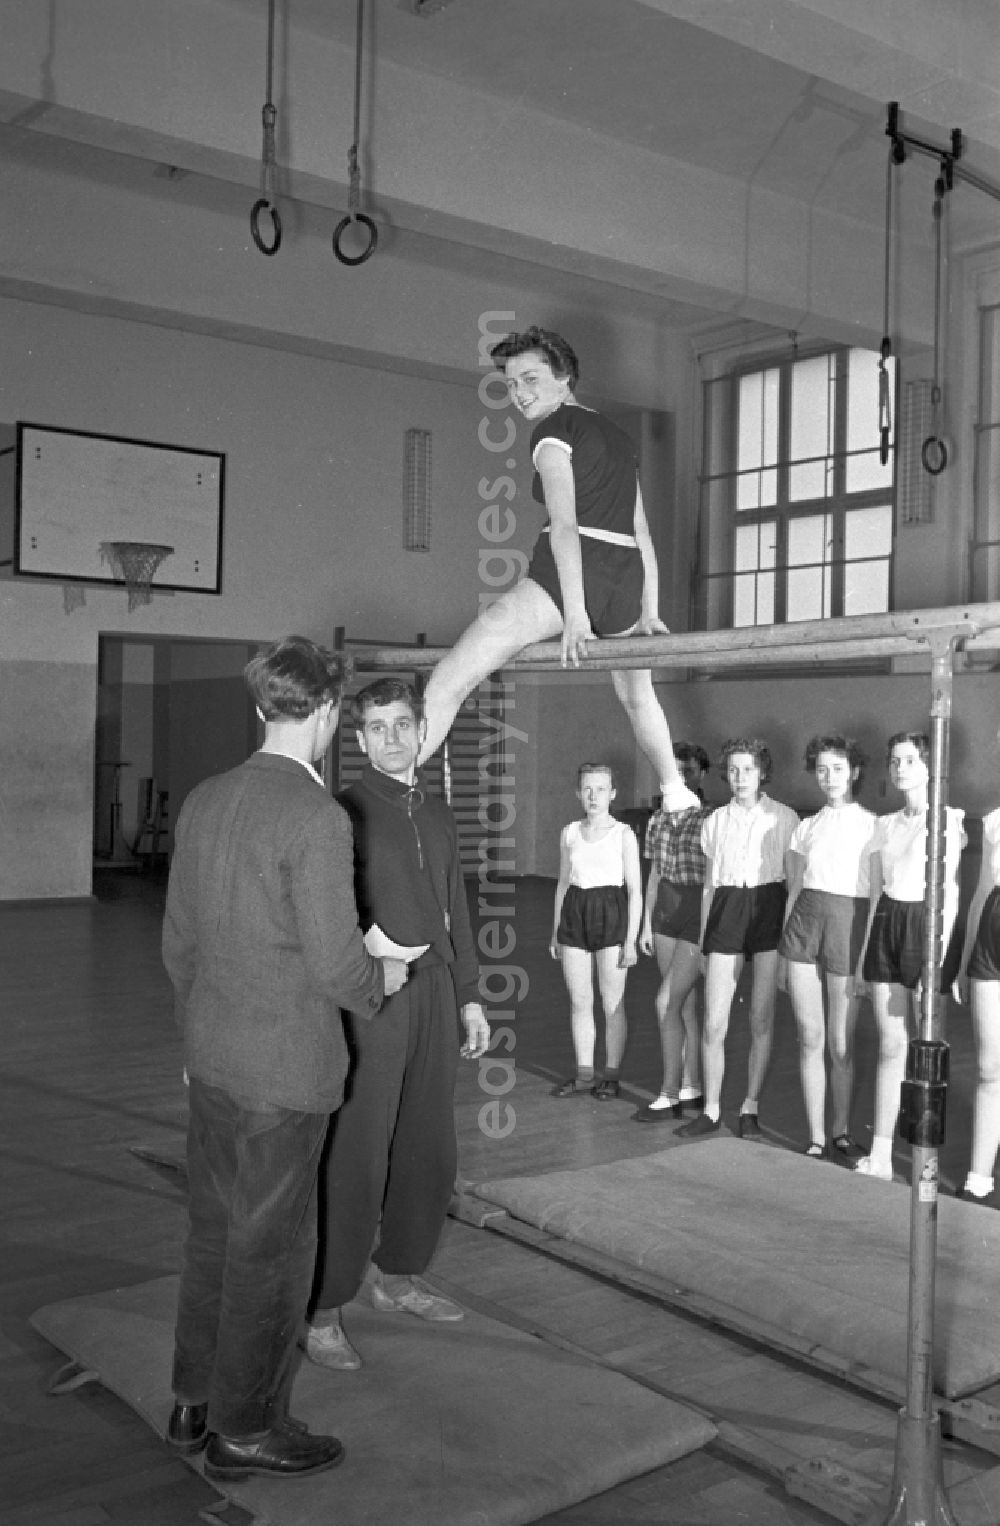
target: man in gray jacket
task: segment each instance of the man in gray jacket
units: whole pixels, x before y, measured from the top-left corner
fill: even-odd
[[[244,674],[266,729],[263,745],[245,764],[199,785],[185,801],[177,822],[163,933],[163,954],[184,1036],[189,1092],[189,1231],[180,1286],[172,1383],[175,1399],[166,1439],[185,1454],[206,1448],[205,1471],[208,1477],[231,1481],[251,1475],[297,1476],[337,1465],[344,1453],[336,1437],[312,1435],[287,1412],[295,1355],[316,1253],[317,1173],[330,1116],[341,1104],[348,1061],[340,1008],[369,1019],[407,977],[404,963],[372,960],[363,944],[354,899],[351,825],[312,767],[328,750],[339,720],[340,670],[336,657],[301,637],[289,637],[258,653]]]

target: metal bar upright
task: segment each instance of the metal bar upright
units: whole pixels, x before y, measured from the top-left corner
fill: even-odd
[[[906,1404],[899,1417],[894,1470],[887,1526],[956,1526],[944,1492],[941,1467],[940,1420],[932,1405],[935,1277],[938,1209],[938,1149],[944,1138],[948,1048],[942,1037],[940,984],[946,863],[946,825],[955,632],[936,631],[929,638],[932,660],[931,744],[925,884],[924,940],[918,1037],[911,1041],[901,1096],[900,1134],[912,1147],[909,1299]]]

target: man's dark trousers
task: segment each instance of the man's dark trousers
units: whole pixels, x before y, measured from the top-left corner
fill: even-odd
[[[190,1084],[188,1146],[190,1230],[179,1296],[173,1379],[178,1403],[208,1403],[208,1428],[226,1435],[246,1437],[278,1427],[287,1414],[296,1348],[313,1275],[317,1240],[317,1177],[330,1115],[271,1108],[262,1111],[243,1107],[226,1092],[193,1079]]]
[[[313,1304],[320,1310],[338,1308],[356,1296],[370,1257],[385,1274],[420,1274],[430,1262],[439,1240],[456,1178],[457,1152],[454,1118],[454,1088],[460,1044],[460,1028],[452,971],[442,964],[414,970],[404,988],[386,1001],[379,1015],[367,1022],[344,1015],[352,1062],[344,1103],[331,1122],[329,1152],[325,1161],[321,1211],[326,1217],[323,1254]]]

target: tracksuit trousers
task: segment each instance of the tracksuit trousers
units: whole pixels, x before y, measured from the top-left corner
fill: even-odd
[[[320,1186],[320,1242],[313,1307],[326,1311],[348,1303],[359,1290],[369,1258],[386,1274],[416,1275],[424,1271],[433,1256],[446,1216],[458,1166],[454,1117],[454,1089],[460,1042],[460,1025],[451,970],[440,964],[413,972],[406,984],[370,1019],[343,1017],[352,1059],[344,1103],[331,1122]]]

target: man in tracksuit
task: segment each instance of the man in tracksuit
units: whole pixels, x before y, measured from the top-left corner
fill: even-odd
[[[352,1062],[345,1101],[329,1133],[314,1312],[307,1338],[307,1355],[322,1365],[352,1370],[362,1363],[343,1331],[339,1309],[356,1295],[367,1275],[371,1301],[377,1310],[407,1312],[432,1322],[462,1319],[462,1310],[415,1280],[431,1262],[445,1219],[458,1165],[453,1100],[458,1056],[479,1057],[490,1044],[489,1028],[478,998],[478,967],[461,868],[456,820],[447,805],[416,781],[416,762],[424,731],[421,702],[410,685],[390,677],[370,684],[353,701],[357,736],[369,763],[360,781],[339,797],[354,827],[356,891],[362,928],[376,927],[395,944],[417,951],[405,987],[385,1003],[376,1025],[344,1016]]]

